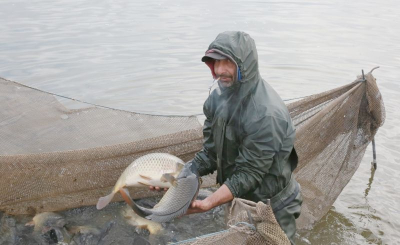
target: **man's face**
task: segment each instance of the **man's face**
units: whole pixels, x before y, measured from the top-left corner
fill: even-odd
[[[232,86],[236,76],[236,66],[233,62],[228,59],[224,59],[220,60],[215,60],[214,67],[214,71],[216,75],[220,80],[220,84],[225,87],[229,87]]]

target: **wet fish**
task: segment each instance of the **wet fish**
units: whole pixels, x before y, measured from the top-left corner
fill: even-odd
[[[27,226],[34,226],[34,231],[37,232],[45,233],[52,229],[53,228],[61,228],[65,226],[66,224],[64,217],[58,214],[51,212],[44,212],[35,215],[32,221],[25,224]]]
[[[94,227],[90,226],[73,226],[69,228],[68,227],[68,232],[74,235],[79,234],[83,234],[100,235],[101,233],[102,232],[98,229]]]
[[[104,225],[103,225],[102,229],[99,229],[91,225],[89,225],[73,226],[68,228],[68,232],[72,235],[72,242],[68,243],[69,244],[104,244],[104,242],[102,243],[104,237],[108,235],[111,228],[115,225],[115,221],[111,221]]]
[[[157,222],[166,222],[170,221],[174,218],[185,214],[191,203],[197,196],[201,182],[199,177],[191,171],[189,167],[184,167],[177,178],[168,174],[164,174],[164,178],[171,182],[176,183],[176,185],[172,185],[157,204],[151,209],[142,207],[138,205],[131,199],[127,190],[122,190],[121,192],[122,196],[137,214],[150,220]]]
[[[34,216],[32,221],[25,224],[27,226],[34,226],[34,229],[32,235],[33,240],[40,244],[51,244],[64,242],[69,244],[70,239],[70,235],[65,227],[66,223],[64,217],[56,213],[50,212],[44,212],[38,214]]]
[[[155,222],[142,217],[141,217],[133,211],[131,207],[128,206],[121,211],[122,215],[127,221],[130,225],[138,227],[143,229],[147,229],[150,233],[151,234],[158,234],[162,229],[162,228],[161,224]]]
[[[166,153],[151,153],[137,159],[128,166],[121,175],[110,194],[100,198],[96,206],[99,210],[107,206],[117,192],[123,190],[127,191],[126,187],[133,187],[154,186],[164,188],[169,188],[176,183],[167,181],[163,176],[165,174],[169,174],[166,176],[171,176],[176,177],[184,166],[184,162],[177,157]]]

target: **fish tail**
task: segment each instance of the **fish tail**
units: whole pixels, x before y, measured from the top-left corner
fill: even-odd
[[[98,210],[102,209],[110,203],[114,195],[114,192],[113,192],[108,195],[103,197],[100,197],[97,203],[96,207]]]
[[[145,219],[146,215],[138,206],[132,199],[130,196],[128,189],[124,188],[120,188],[119,190],[121,195],[125,201],[133,210],[136,214]]]

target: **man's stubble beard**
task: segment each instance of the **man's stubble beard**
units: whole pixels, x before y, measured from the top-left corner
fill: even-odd
[[[222,87],[227,88],[232,86],[234,82],[233,80],[232,80],[228,82],[226,82],[221,80],[219,81]]]
[[[222,87],[227,88],[232,86],[236,79],[232,76],[224,74],[220,74],[222,75],[218,76],[219,82]],[[220,79],[222,78],[229,78],[232,80],[230,81],[224,81]]]

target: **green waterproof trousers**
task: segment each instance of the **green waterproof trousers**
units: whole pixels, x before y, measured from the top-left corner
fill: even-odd
[[[295,219],[296,219],[300,216],[302,200],[301,191],[299,191],[294,200],[291,202],[286,206],[280,210],[276,212],[275,213],[275,217],[277,221],[289,239],[291,243],[291,244],[295,244],[296,223]]]

